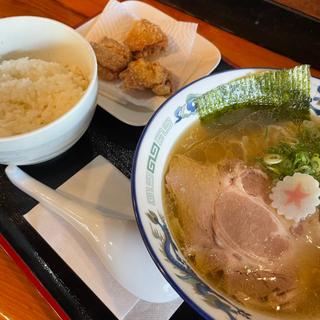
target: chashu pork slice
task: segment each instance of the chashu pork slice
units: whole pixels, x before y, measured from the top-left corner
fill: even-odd
[[[183,253],[193,254],[196,265],[201,265],[202,272],[214,278],[218,273],[222,278],[224,290],[237,299],[247,304],[263,305],[269,302],[275,306],[294,308],[298,296],[297,283],[297,276],[293,260],[296,253],[294,249],[294,238],[290,232],[290,225],[271,208],[268,198],[269,187],[270,183],[267,176],[258,168],[248,167],[240,161],[223,163],[218,165],[202,164],[183,155],[176,155],[171,160],[165,180],[167,188],[175,204],[178,218],[186,238],[186,248]]]

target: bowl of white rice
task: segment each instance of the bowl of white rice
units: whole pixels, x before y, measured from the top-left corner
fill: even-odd
[[[0,19],[0,164],[30,164],[42,162],[53,158],[70,148],[82,135],[88,127],[95,111],[98,85],[97,76],[97,65],[95,55],[89,43],[73,29],[59,22],[47,18],[23,16]]]

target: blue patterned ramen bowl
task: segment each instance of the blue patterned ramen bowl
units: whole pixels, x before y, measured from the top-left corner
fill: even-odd
[[[230,299],[225,295],[209,287],[186,260],[175,243],[166,220],[163,198],[163,178],[165,173],[167,159],[180,136],[189,128],[199,120],[193,102],[194,97],[204,93],[217,86],[256,71],[258,69],[238,69],[208,76],[192,83],[179,91],[171,97],[158,109],[145,128],[138,144],[133,165],[132,188],[132,196],[137,223],[146,246],[156,265],[168,281],[184,300],[202,316],[207,319],[221,319],[232,320],[257,319],[262,320],[273,319],[270,315],[262,314],[247,308]],[[318,113],[320,97],[320,80],[312,77],[311,84],[312,108]]]

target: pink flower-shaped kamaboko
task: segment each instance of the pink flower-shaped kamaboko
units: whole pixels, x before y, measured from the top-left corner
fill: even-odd
[[[320,193],[319,182],[308,174],[296,173],[292,176],[286,176],[283,180],[278,182],[271,192],[270,197],[272,201],[272,206],[276,209],[279,214],[284,215],[287,219],[294,220],[297,222],[304,219],[309,215],[315,213],[317,207],[320,203]]]

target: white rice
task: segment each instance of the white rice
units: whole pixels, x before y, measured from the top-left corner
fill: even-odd
[[[62,115],[75,105],[83,94],[88,85],[88,79],[79,71],[55,62],[49,62],[37,59],[21,58],[14,60],[8,60],[0,62],[0,137],[5,137],[28,132],[45,125],[53,121]]]

